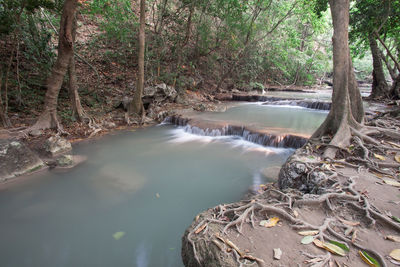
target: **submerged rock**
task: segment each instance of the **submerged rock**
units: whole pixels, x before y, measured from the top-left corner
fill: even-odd
[[[52,156],[58,155],[62,153],[70,151],[72,148],[71,143],[67,140],[57,135],[58,136],[53,136],[47,139],[44,145],[45,151]]]
[[[14,177],[20,175],[34,171],[40,169],[44,164],[42,160],[34,153],[23,143],[19,141],[11,140],[0,140],[0,182]]]
[[[71,155],[62,155],[61,157],[57,158],[57,160],[56,161],[58,166],[63,167],[67,167],[72,166],[74,165],[73,156]]]

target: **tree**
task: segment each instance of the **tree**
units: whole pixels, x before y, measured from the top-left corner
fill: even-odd
[[[396,96],[387,84],[382,65],[382,59],[383,59],[391,74],[394,74],[389,62],[380,51],[377,40],[386,51],[387,54],[396,66],[396,60],[393,56],[391,50],[387,44],[394,43],[398,43],[399,37],[399,29],[398,21],[400,17],[400,2],[387,0],[383,1],[377,0],[363,0],[361,1],[356,1],[352,8],[350,21],[352,28],[350,34],[352,42],[356,44],[356,49],[358,53],[362,54],[364,49],[369,45],[373,60],[373,83],[372,87],[371,98],[391,98]],[[394,84],[396,79],[392,77]]]
[[[362,123],[364,114],[362,104],[362,99],[359,90],[355,83],[354,73],[351,60],[348,41],[349,9],[349,0],[330,0],[329,2],[332,16],[334,31],[332,40],[333,44],[333,84],[332,107],[326,119],[313,135],[312,138],[320,138],[326,135],[332,135],[331,145],[341,147],[348,145],[350,143],[351,131],[351,127],[357,127],[359,123]],[[325,153],[326,156],[334,157],[335,150],[327,149]]]
[[[44,108],[36,123],[29,130],[38,129],[44,129],[53,128],[58,130],[62,130],[62,127],[57,118],[57,105],[59,92],[69,65],[73,56],[73,44],[74,46],[73,30],[76,8],[77,10],[77,0],[65,0],[63,7],[60,23],[59,39],[58,46],[58,54],[57,59],[53,67],[51,75],[47,78],[47,89],[45,97]]]
[[[380,51],[376,40],[375,35],[371,34],[369,37],[369,43],[371,51],[373,62],[373,67],[372,78],[373,76],[372,88],[370,97],[375,99],[383,97],[387,97],[389,89],[385,76],[383,69],[382,61],[380,55]]]
[[[143,105],[142,98],[144,87],[144,64],[145,42],[145,15],[146,17],[145,10],[145,0],[140,0],[140,15],[139,38],[139,42],[138,65],[138,73],[137,84],[134,96],[132,103],[132,107],[131,111],[136,114],[143,116],[145,112]]]

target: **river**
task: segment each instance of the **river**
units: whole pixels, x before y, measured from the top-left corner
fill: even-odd
[[[202,136],[186,132],[184,128],[171,125],[160,125],[144,129],[118,132],[95,141],[85,142],[74,146],[74,154],[88,156],[87,161],[70,170],[55,170],[38,173],[20,183],[11,184],[0,191],[0,266],[135,266],[139,267],[162,266],[183,266],[180,254],[181,236],[196,214],[217,204],[238,201],[252,188],[274,180],[271,170],[281,165],[294,150],[289,148],[264,147],[234,136]],[[279,128],[283,134],[288,131],[310,135],[326,117],[327,112],[284,106],[269,106],[252,103],[235,105],[223,113],[204,113],[198,116],[208,120],[233,121],[237,124]]]

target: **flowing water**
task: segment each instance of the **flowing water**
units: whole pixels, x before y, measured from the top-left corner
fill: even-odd
[[[237,201],[253,186],[270,181],[269,170],[279,167],[294,150],[264,147],[233,136],[223,136],[215,137],[194,135],[186,132],[181,128],[170,125],[162,125],[140,130],[120,132],[92,142],[82,143],[74,147],[74,153],[87,156],[88,160],[73,169],[64,171],[56,170],[39,173],[22,182],[9,185],[0,190],[0,266],[136,266],[140,267],[161,266],[182,266],[180,252],[181,236],[196,214],[220,203]],[[255,123],[265,126],[276,126],[311,133],[328,113],[307,110],[246,104],[229,109],[227,113],[203,114],[208,119],[232,120]]]

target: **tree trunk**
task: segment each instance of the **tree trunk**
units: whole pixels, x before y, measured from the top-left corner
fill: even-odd
[[[57,59],[53,67],[52,72],[47,81],[47,89],[44,104],[44,109],[37,121],[30,129],[40,129],[55,128],[58,130],[62,129],[57,117],[57,113],[58,95],[73,54],[73,27],[75,14],[77,7],[77,0],[65,0],[61,17],[59,34],[58,55]]]
[[[391,98],[396,99],[396,100],[400,99],[400,74],[399,74],[393,83],[391,88],[390,93]]]
[[[0,120],[1,126],[7,128],[11,127],[11,123],[8,116],[3,104],[2,94],[3,84],[3,72],[1,68],[0,70]]]
[[[142,97],[144,88],[144,64],[145,42],[145,0],[140,0],[140,16],[139,39],[139,46],[138,65],[139,69],[138,74],[137,85],[132,104],[132,108],[131,112],[132,112],[138,115],[144,115],[144,109],[142,101]]]
[[[373,63],[373,70],[372,74],[373,78],[372,89],[370,97],[374,99],[387,97],[388,91],[389,89],[386,80],[380,55],[380,52],[375,38],[371,35],[369,38],[369,42],[372,55]]]
[[[348,41],[349,7],[349,0],[329,0],[333,23],[334,31],[332,40],[333,44],[333,84],[332,107],[326,119],[323,123],[313,135],[312,138],[319,138],[323,136],[333,136],[330,143],[335,146],[342,147],[349,146],[351,134],[351,127],[358,127],[362,122],[363,118],[362,99],[355,82],[355,79],[352,73],[353,70],[350,55]],[[336,153],[335,149],[328,148],[325,152],[324,156],[333,158]]]
[[[385,64],[388,71],[390,75],[393,82],[395,81],[397,77],[396,72],[397,70],[395,66],[393,68],[390,64],[388,60],[382,51],[383,50],[379,50],[379,53],[381,58]]]
[[[72,115],[76,120],[80,122],[84,120],[83,119],[85,115],[84,111],[81,105],[80,97],[79,97],[77,81],[76,72],[75,56],[73,55],[72,54],[68,68],[68,74],[69,82],[68,80],[69,93],[71,102],[72,110]],[[76,18],[74,19],[73,32],[72,30],[73,38],[73,42],[75,43],[76,30],[77,24]]]

